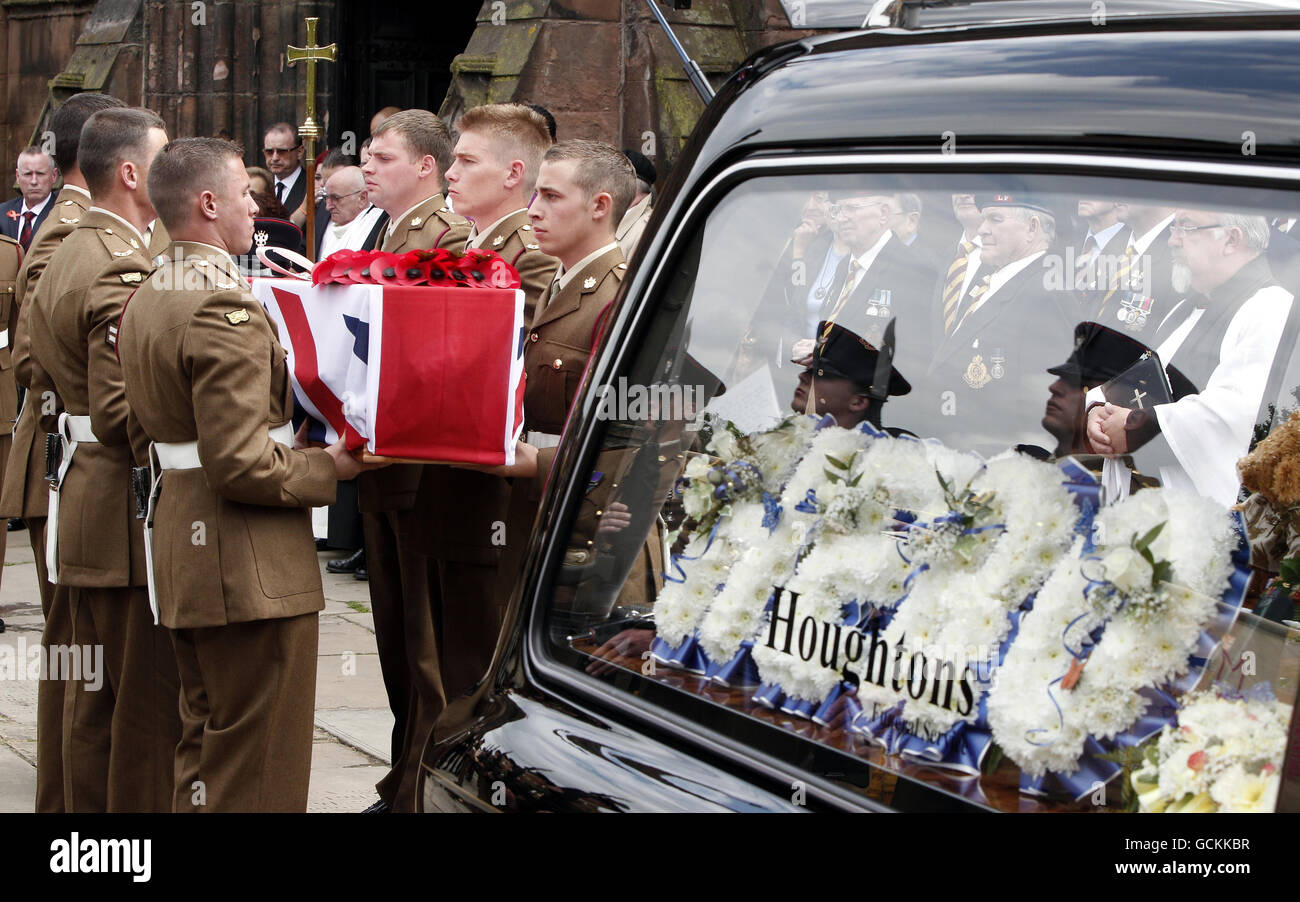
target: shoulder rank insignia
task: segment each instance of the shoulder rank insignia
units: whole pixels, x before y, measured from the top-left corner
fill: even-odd
[[[420,217],[414,217],[410,222],[410,227],[417,228],[421,226],[424,220]]]
[[[117,324],[110,324],[107,329],[106,334],[106,341],[111,346],[116,347],[119,330]]]
[[[540,249],[540,245],[535,243],[527,244],[524,247],[528,250],[536,250]]]
[[[529,224],[525,224],[521,227],[523,231],[531,231],[533,227]]]
[[[499,247],[504,244],[504,240],[505,240],[503,236],[498,235],[493,239],[492,244],[493,247]]]
[[[124,251],[113,251],[112,254],[115,257],[126,257],[130,256],[135,252],[130,250]]]
[[[242,308],[225,314],[225,317],[231,325],[236,325],[250,321],[250,316],[247,310]]]
[[[621,263],[616,266],[616,268],[620,270],[624,270],[628,268],[626,263]]]
[[[597,283],[596,277],[589,277],[584,280],[583,285],[584,289],[591,289],[595,287]]]
[[[120,274],[121,281],[126,284],[139,283],[143,280],[143,274],[139,272],[128,272]]]
[[[65,224],[75,224],[79,223],[79,218],[68,218],[60,217],[60,223]]]

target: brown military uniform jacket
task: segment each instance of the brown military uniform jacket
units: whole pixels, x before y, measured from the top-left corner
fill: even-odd
[[[0,342],[0,435],[11,434],[17,415],[17,386],[12,369],[11,352],[12,333],[16,326],[16,288],[23,254],[19,243],[5,236],[0,236],[0,332],[5,337]],[[2,472],[4,461],[0,461],[0,472]]]
[[[527,377],[524,406],[526,429],[559,435],[578,389],[591,352],[594,331],[603,311],[617,296],[626,268],[622,251],[615,246],[575,273],[563,289],[537,312],[525,348],[525,372]],[[538,453],[539,476],[535,489],[537,498],[554,457],[555,448],[543,448]]]
[[[201,468],[164,471],[154,522],[154,574],[162,625],[175,630],[295,616],[321,610],[324,601],[308,508],[333,503],[337,488],[332,460],[322,449],[295,451],[270,439],[267,430],[289,422],[293,399],[284,349],[277,340],[276,329],[229,257],[207,246],[175,242],[166,253],[181,263],[166,262],[145,279],[123,313],[117,344],[128,403],[143,432],[154,442],[197,442]]]
[[[395,224],[391,236],[381,232],[381,250],[392,253],[404,253],[412,250],[442,248],[458,252],[464,252],[470,229],[469,221],[449,210],[441,194],[436,194],[422,203]],[[397,464],[361,474],[358,479],[358,506],[363,513],[409,509],[414,505],[422,468],[420,464]]]
[[[514,267],[519,274],[525,295],[524,322],[526,326],[531,325],[538,301],[547,291],[560,264],[558,260],[543,253],[536,239],[527,210],[519,210],[491,229],[490,233],[479,233],[470,242],[471,246],[494,251]]]
[[[61,490],[58,544],[60,583],[73,586],[110,587],[146,584],[142,526],[136,515],[130,477],[132,455],[127,435],[127,406],[114,342],[119,318],[126,302],[152,268],[147,250],[136,231],[106,211],[91,209],[55,252],[30,304],[29,331],[33,355],[43,363],[67,414],[90,417],[97,443],[78,443]]]
[[[59,407],[50,378],[31,356],[29,330],[31,301],[41,276],[54,252],[78,224],[90,205],[89,193],[72,186],[66,186],[56,199],[54,208],[34,237],[23,262],[14,295],[18,308],[11,320],[12,365],[17,384],[27,388],[27,398],[13,430],[13,443],[0,497],[0,517],[44,518],[47,514],[48,486],[43,477],[45,470],[45,434],[56,430]]]

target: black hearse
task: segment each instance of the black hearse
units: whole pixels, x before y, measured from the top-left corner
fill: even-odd
[[[911,390],[886,399],[883,424],[989,457],[1010,448],[1048,458],[1080,452],[1050,421],[1077,416],[1038,362],[1066,365],[1076,350],[1076,323],[1048,302],[1022,308],[1001,339],[951,340],[944,310],[944,285],[967,221],[978,235],[990,204],[1042,211],[1055,224],[1044,260],[1059,261],[1059,290],[1083,289],[1087,238],[1138,241],[1163,253],[1173,229],[1186,243],[1218,233],[1212,216],[1173,221],[1173,211],[1228,211],[1270,228],[1269,262],[1288,290],[1295,293],[1294,240],[1284,231],[1300,214],[1300,17],[1267,4],[1200,2],[878,2],[871,29],[772,46],[751,58],[722,85],[676,165],[571,413],[491,672],[472,696],[453,702],[424,751],[425,811],[1083,810],[1098,807],[1067,792],[1021,793],[1018,770],[1008,761],[984,760],[967,773],[891,754],[847,725],[768,698],[743,674],[705,671],[656,648],[655,597],[680,571],[681,475],[712,435],[763,428],[801,404],[798,337],[813,337],[843,288],[843,238],[886,208],[893,240],[928,278],[924,291],[876,290],[860,328],[877,347],[888,348]],[[1296,310],[1273,323],[1277,351],[1258,351],[1248,421],[1256,439],[1297,403]],[[1127,456],[1125,473],[1187,484],[1227,506],[1223,472],[1208,473],[1159,435]],[[1133,294],[1105,299],[1095,321],[1153,350],[1161,345],[1167,298]],[[613,483],[632,522],[622,533],[592,532],[591,487]],[[619,385],[695,389],[641,408],[601,404]],[[1286,630],[1243,611],[1233,628],[1283,645]],[[1006,261],[1010,238],[988,231],[988,256]],[[1295,676],[1260,676],[1295,691]],[[954,366],[934,363],[947,343]]]

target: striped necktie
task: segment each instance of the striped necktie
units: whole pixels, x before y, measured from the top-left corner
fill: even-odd
[[[943,294],[943,313],[945,334],[951,334],[956,323],[956,315],[961,297],[961,289],[965,280],[970,256],[975,247],[974,243],[962,238],[958,254],[948,269]]]
[[[1107,309],[1108,304],[1117,292],[1130,290],[1129,280],[1137,253],[1134,246],[1130,241],[1116,271],[1115,276],[1111,286],[1104,297],[1097,313],[1098,321]]]
[[[969,301],[964,304],[953,331],[957,329],[980,303],[985,294],[990,290],[992,272],[988,272],[980,278],[979,282],[973,286],[967,296]]]
[[[845,280],[836,304],[832,311],[826,318],[827,325],[822,337],[824,341],[830,335],[830,327],[835,321],[849,298],[853,294],[855,287],[855,274],[863,268],[855,257],[850,257]]]
[[[1098,244],[1094,236],[1090,234],[1086,237],[1082,252],[1076,260],[1076,276],[1075,283],[1077,289],[1086,289],[1092,287],[1095,280],[1095,258],[1099,249]]]

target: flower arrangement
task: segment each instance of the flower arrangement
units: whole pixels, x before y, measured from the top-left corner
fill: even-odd
[[[1286,746],[1286,728],[1291,715],[1290,708],[1272,698],[1225,698],[1210,691],[1187,696],[1179,713],[1177,726],[1165,726],[1157,741],[1146,747],[1145,766],[1133,773],[1131,781],[1143,812],[1265,812],[1274,810],[1280,783],[1280,767]]]
[[[800,611],[823,623],[843,622],[850,602],[858,603],[861,618],[893,610],[906,592],[906,583],[912,567],[899,550],[898,534],[919,516],[943,508],[942,471],[957,472],[967,478],[980,468],[979,458],[951,453],[940,444],[880,437],[867,443],[862,440],[828,434],[820,450],[825,460],[818,475],[816,459],[798,471],[788,494],[803,492],[801,547],[812,546],[800,558],[788,589],[800,594]],[[781,686],[786,695],[819,703],[842,677],[841,671],[817,661],[808,661],[760,644],[755,647],[755,660],[764,683]]]
[[[744,553],[733,567],[731,576],[700,623],[699,637],[704,651],[713,661],[727,661],[739,653],[742,643],[755,637],[764,623],[764,611],[775,587],[782,587],[793,574],[797,562],[815,540],[818,527],[816,506],[808,499],[826,479],[825,472],[828,459],[844,460],[866,448],[874,439],[875,433],[821,423],[805,447],[788,444],[781,458],[781,470],[791,473],[779,501],[780,516],[767,534],[750,529],[743,533]]]
[[[984,676],[996,662],[999,647],[1011,628],[1010,615],[1034,592],[1069,549],[1079,513],[1057,467],[1020,455],[1006,455],[993,459],[959,491],[954,480],[941,483],[947,512],[921,527],[913,523],[905,545],[925,572],[919,572],[910,593],[883,634],[891,648],[903,646],[923,651],[932,670],[950,664],[955,677],[969,668]],[[960,720],[972,722],[977,718],[978,703],[965,715],[925,698],[915,699],[891,686],[864,685],[859,693],[862,700],[884,708],[905,700],[904,717],[926,733],[944,733]]]
[[[683,505],[691,541],[681,555],[674,557],[669,578],[656,603],[657,637],[675,648],[699,628],[720,587],[734,583],[733,566],[751,548],[763,546],[782,516],[776,497],[815,435],[819,422],[814,416],[792,416],[764,432],[745,437],[729,423],[715,431],[707,449],[715,458],[693,457],[683,474]]]
[[[1203,625],[1212,619],[1233,567],[1230,555],[1237,542],[1230,517],[1212,500],[1166,488],[1140,492],[1098,513],[1094,527],[1099,543],[1090,554],[1080,538],[1071,554],[1056,567],[1022,619],[1016,640],[1004,659],[988,701],[988,716],[995,740],[1022,771],[1036,778],[1049,771],[1074,773],[1088,737],[1111,738],[1126,730],[1145,713],[1148,702],[1140,690],[1156,688],[1185,673]]]
[[[418,250],[397,254],[371,250],[345,250],[334,252],[312,268],[311,280],[314,285],[331,283],[445,287],[481,287],[516,290],[522,284],[518,272],[493,250],[471,249],[462,254],[444,249]]]

